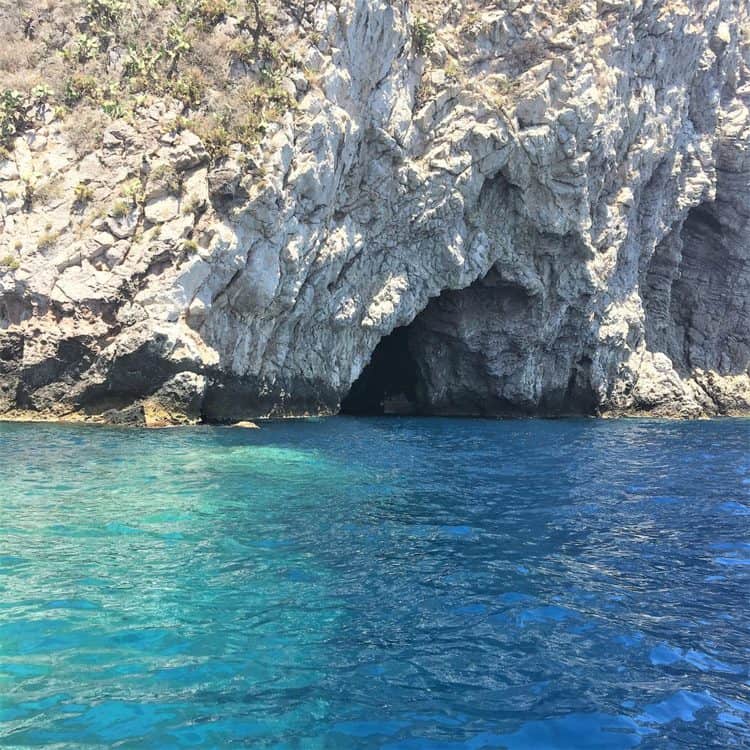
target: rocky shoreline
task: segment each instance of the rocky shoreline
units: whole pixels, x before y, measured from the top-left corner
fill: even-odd
[[[619,0],[498,4],[346,0],[338,5],[317,1],[303,17],[279,10],[276,34],[300,63],[277,81],[293,104],[264,127],[257,145],[235,144],[218,158],[185,119],[184,105],[166,95],[144,98],[129,117],[110,117],[95,148],[77,152],[63,117],[44,104],[39,121],[13,136],[0,164],[0,416],[132,424],[188,424],[310,414],[356,413],[401,393],[417,414],[488,416],[627,415],[688,418],[750,414],[750,25],[747,0],[668,2]],[[228,16],[206,33],[242,41],[243,26]]]

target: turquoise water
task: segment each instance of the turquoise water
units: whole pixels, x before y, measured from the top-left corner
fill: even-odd
[[[269,424],[260,431],[209,428],[150,431],[0,424],[0,746],[179,748],[185,747],[454,749],[641,748],[750,748],[750,421],[677,423],[632,421],[494,421],[338,418]]]

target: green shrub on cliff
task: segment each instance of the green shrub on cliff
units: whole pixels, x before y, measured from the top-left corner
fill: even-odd
[[[20,267],[20,263],[18,259],[10,254],[0,258],[0,267],[11,270],[16,270]]]
[[[92,201],[94,196],[94,191],[90,186],[82,182],[80,182],[75,186],[74,191],[75,202],[81,206],[82,206]]]
[[[197,4],[195,12],[204,28],[209,29],[224,19],[231,9],[231,4],[226,0],[201,0]]]
[[[124,185],[121,191],[122,196],[128,199],[134,205],[139,205],[143,204],[145,197],[143,184],[139,178],[133,178]]]
[[[82,33],[77,35],[72,44],[63,53],[67,60],[76,60],[80,63],[84,63],[95,58],[101,51],[101,44],[97,38],[86,33]]]
[[[435,37],[433,29],[425,19],[417,17],[412,26],[412,39],[414,47],[418,55],[426,55],[430,53],[434,46],[435,42]]]
[[[94,77],[79,73],[75,73],[65,82],[65,86],[63,92],[63,101],[69,105],[74,105],[86,98],[92,99],[96,99],[98,94],[98,82]]]
[[[169,92],[187,108],[196,109],[200,107],[204,100],[208,86],[205,75],[197,68],[191,68],[182,73],[168,88]]]
[[[112,206],[109,212],[110,216],[117,219],[126,218],[132,209],[132,203],[129,203],[124,200],[117,200]]]
[[[5,138],[10,138],[23,130],[29,123],[29,101],[27,96],[20,91],[7,89],[0,94],[0,137]]]

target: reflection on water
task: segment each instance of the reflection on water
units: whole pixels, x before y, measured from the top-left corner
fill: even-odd
[[[722,748],[750,746],[750,422],[490,421],[338,418],[272,424],[257,432],[215,428],[141,431],[0,424],[0,744],[11,746],[75,745],[139,747],[410,748]]]

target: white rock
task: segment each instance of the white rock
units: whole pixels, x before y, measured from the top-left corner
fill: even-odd
[[[97,327],[93,365],[62,389],[57,349],[38,355],[54,383],[23,382],[27,393],[84,393],[102,392],[119,359],[153,372],[206,372],[205,400],[216,419],[334,410],[381,340],[396,327],[410,325],[409,346],[419,365],[424,410],[448,413],[553,413],[571,411],[692,416],[750,410],[750,241],[750,40],[738,32],[749,8],[732,0],[636,3],[620,0],[587,1],[577,19],[567,21],[558,2],[521,3],[513,11],[484,4],[467,27],[461,3],[449,3],[437,25],[435,50],[427,67],[410,57],[412,26],[406,0],[343,0],[338,9],[320,3],[314,20],[318,39],[284,37],[307,71],[295,70],[283,84],[288,95],[302,97],[295,108],[272,121],[257,147],[232,147],[229,158],[211,166],[197,135],[176,131],[174,105],[158,100],[138,113],[138,128],[119,121],[107,129],[104,148],[76,162],[53,128],[15,141],[13,159],[0,163],[3,247],[41,235],[48,223],[61,234],[50,250],[21,252],[22,267],[0,286],[0,304],[24,312],[5,329],[33,342],[39,329],[63,342],[81,334],[69,321]],[[122,196],[122,185],[144,174],[144,161],[180,171],[183,192],[148,185],[143,228],[139,211],[122,227],[103,217]],[[63,199],[31,206],[5,197],[12,186],[57,171],[64,179]],[[93,205],[71,214],[72,191],[80,180],[93,187]],[[17,392],[9,379],[28,372],[19,362],[0,375],[0,391]],[[43,316],[53,302],[62,319]]]
[[[173,195],[162,195],[159,197],[148,200],[145,206],[145,216],[148,221],[155,224],[167,222],[177,217],[179,213],[179,199]]]

